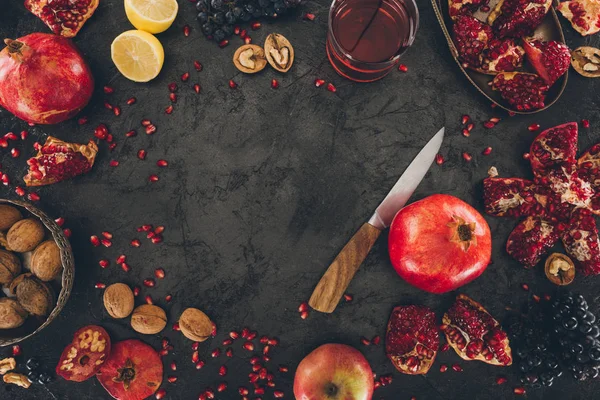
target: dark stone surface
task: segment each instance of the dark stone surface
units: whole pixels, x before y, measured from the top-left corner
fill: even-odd
[[[566,92],[552,109],[536,115],[510,118],[503,112],[494,112],[457,69],[428,1],[420,0],[421,27],[415,44],[402,59],[410,71],[405,74],[396,71],[378,83],[356,85],[337,76],[325,57],[327,1],[309,3],[304,8],[318,14],[314,22],[303,21],[300,14],[269,24],[251,34],[255,43],[261,43],[268,32],[277,31],[289,38],[296,50],[296,64],[286,76],[268,69],[254,77],[240,74],[230,60],[240,42],[237,38],[223,51],[203,38],[194,19],[193,5],[183,0],[174,27],[158,36],[165,47],[166,63],[159,77],[149,84],[135,84],[121,77],[110,60],[110,41],[121,32],[132,28],[125,16],[121,0],[102,0],[99,9],[75,40],[88,59],[97,81],[93,103],[83,112],[91,121],[80,127],[74,120],[55,126],[28,126],[1,110],[0,132],[30,130],[28,142],[16,142],[22,157],[14,160],[2,149],[2,168],[17,183],[24,174],[34,141],[43,141],[48,133],[70,141],[87,142],[99,122],[106,122],[119,145],[111,155],[103,142],[94,170],[82,178],[39,189],[39,206],[55,217],[64,216],[71,231],[77,264],[76,283],[67,306],[57,320],[37,336],[21,344],[26,357],[37,355],[51,369],[76,329],[90,323],[103,325],[115,340],[136,337],[127,320],[111,320],[105,312],[95,282],[139,284],[161,265],[168,274],[154,289],[143,288],[139,304],[148,293],[167,311],[170,326],[186,306],[203,308],[219,326],[219,338],[200,344],[200,355],[209,365],[197,372],[190,361],[192,343],[169,329],[164,330],[176,348],[164,362],[178,361],[177,384],[164,383],[169,399],[194,399],[206,387],[226,380],[230,387],[220,399],[236,399],[238,385],[247,385],[248,355],[236,342],[234,359],[210,360],[210,350],[219,346],[226,332],[246,326],[281,339],[281,345],[272,351],[271,370],[281,363],[290,366],[288,375],[276,374],[277,387],[292,399],[293,370],[300,360],[318,345],[329,342],[349,343],[364,351],[376,374],[394,373],[393,385],[376,391],[375,399],[466,399],[513,398],[516,370],[463,361],[452,352],[441,353],[427,377],[399,375],[385,357],[383,347],[361,347],[360,336],[384,335],[389,312],[397,304],[416,303],[429,305],[441,315],[451,303],[455,293],[438,296],[418,291],[402,281],[390,267],[384,233],[349,287],[355,301],[341,305],[333,315],[311,314],[308,320],[301,320],[296,309],[307,297],[331,260],[381,200],[417,152],[442,125],[448,132],[442,151],[448,161],[441,167],[434,165],[412,199],[440,192],[458,196],[482,210],[481,183],[490,165],[497,166],[502,176],[530,176],[529,164],[522,158],[534,135],[526,127],[535,121],[546,127],[587,117],[593,126],[580,132],[580,150],[596,142],[600,119],[596,82],[571,74]],[[519,287],[525,281],[538,294],[554,290],[539,268],[527,272],[506,254],[503,245],[516,220],[487,218],[494,236],[493,263],[481,277],[461,290],[484,304],[492,314],[502,320],[505,307],[521,305],[529,295]],[[0,397],[8,399],[96,399],[109,397],[95,379],[79,384],[59,380],[45,388],[35,385],[30,390],[0,388]],[[42,22],[25,11],[21,1],[6,0],[0,15],[0,37],[18,37],[36,31],[48,32]],[[579,384],[566,377],[549,390],[529,390],[528,399],[591,399],[600,387],[598,382]],[[142,224],[166,225],[165,242],[154,246],[134,230]],[[597,311],[597,278],[577,278],[572,288],[587,295]],[[124,108],[121,117],[115,117],[103,107],[102,86],[108,83],[117,90],[108,100]],[[88,237],[105,230],[115,234],[112,248],[91,248]],[[172,115],[165,115],[164,108],[169,105],[167,83],[179,82],[179,98]],[[563,23],[570,46],[599,45],[597,36],[584,40]],[[467,112],[478,124],[469,139],[460,135],[460,116]],[[148,137],[140,131],[140,119],[149,117],[158,127],[157,133]],[[336,83],[336,95],[312,85],[317,77]],[[113,263],[119,254],[126,253],[132,272],[125,273]],[[503,119],[494,130],[485,130],[480,124],[495,114]],[[462,365],[465,372],[438,372],[441,363]],[[497,388],[494,383],[497,374],[507,374],[509,383]],[[229,367],[229,375],[219,380],[216,370],[224,363]],[[112,266],[104,271],[97,264],[100,258],[110,258]],[[148,151],[147,161],[139,161],[135,154],[141,147]],[[160,157],[169,160],[169,167],[161,170],[154,164]],[[157,348],[162,335],[142,337]],[[142,248],[129,248],[130,239],[142,238]],[[192,35],[185,39],[181,28],[187,23],[192,26]],[[14,186],[1,189],[3,196],[14,198]],[[124,132],[138,128],[139,136],[126,140]],[[233,92],[226,84],[233,77],[241,85]],[[205,69],[197,74],[191,62],[201,60]],[[191,81],[182,85],[178,77],[189,70]],[[279,90],[269,89],[272,77],[280,80]],[[196,81],[203,86],[199,96],[190,87]],[[148,183],[149,174],[159,173],[160,182]],[[465,150],[474,155],[469,164],[460,155]],[[133,94],[139,102],[131,107],[124,103]],[[486,145],[494,147],[490,156],[480,155]],[[108,165],[111,158],[121,162],[115,169]],[[173,294],[173,301],[167,305],[163,296]]]

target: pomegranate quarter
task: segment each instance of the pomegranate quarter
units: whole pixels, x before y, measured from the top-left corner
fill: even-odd
[[[482,216],[470,205],[455,197],[443,194],[436,194],[411,204],[397,213],[390,227],[389,240],[389,252],[391,261],[397,273],[408,283],[425,291],[439,294],[454,290],[472,281],[481,275],[491,261],[491,236],[488,224]]]

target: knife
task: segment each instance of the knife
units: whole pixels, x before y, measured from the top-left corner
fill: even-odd
[[[344,247],[329,267],[315,288],[309,301],[309,305],[317,311],[328,313],[333,312],[356,272],[368,254],[382,231],[390,225],[395,215],[407,202],[429,169],[441,146],[444,136],[445,128],[441,128],[430,140],[414,159],[376,210],[368,222],[364,223],[361,227]]]

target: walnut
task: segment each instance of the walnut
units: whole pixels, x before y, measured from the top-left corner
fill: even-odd
[[[31,260],[31,272],[41,280],[44,281],[50,281],[56,278],[62,271],[62,264],[60,250],[55,241],[53,240],[47,240],[38,245],[34,251]]]
[[[267,63],[265,55],[264,49],[257,45],[247,44],[237,49],[233,57],[233,64],[241,71],[249,74],[258,72],[264,69]]]
[[[166,326],[167,319],[165,311],[158,306],[145,304],[137,307],[133,312],[131,319],[131,327],[137,332],[144,334],[155,334],[161,332]]]
[[[116,319],[125,318],[131,314],[134,307],[134,296],[132,291],[128,285],[121,283],[116,283],[107,287],[104,293],[103,298],[104,305],[106,310],[111,317]]]
[[[49,286],[35,277],[30,273],[19,275],[10,285],[10,291],[16,295],[17,300],[25,310],[27,310],[30,314],[38,316],[45,316],[49,314],[54,304],[54,294]]]
[[[27,311],[13,298],[0,298],[0,329],[11,329],[16,328],[22,325],[25,321],[28,315]]]
[[[195,308],[187,308],[181,315],[179,319],[179,327],[184,336],[193,341],[202,342],[208,339],[211,335],[213,330],[214,324],[206,314],[200,310]]]
[[[9,251],[11,251],[13,250],[9,247],[7,239],[6,234],[5,232],[0,232],[0,246]]]
[[[31,382],[25,375],[17,373],[11,372],[9,372],[3,376],[3,380],[5,383],[14,384],[24,388],[29,388],[31,384]]]
[[[3,204],[0,204],[0,231],[5,231],[7,230],[18,221],[23,218],[21,212],[15,207]]]
[[[573,262],[569,257],[564,254],[558,253],[552,253],[547,259],[545,263],[545,273],[548,279],[553,283],[560,286],[568,285],[573,282],[575,275],[575,267]]]
[[[14,254],[8,251],[2,250],[0,248],[0,284],[9,284],[14,278],[20,274],[21,270],[21,263],[18,257]]]
[[[271,66],[280,72],[287,72],[292,66],[294,59],[294,50],[290,43],[283,35],[277,33],[273,33],[268,35],[265,41],[264,47],[267,59],[267,60]]]
[[[13,251],[20,252],[25,252],[33,250],[43,239],[45,234],[43,225],[38,219],[32,218],[28,218],[19,221],[10,228],[7,235],[7,241],[9,246]]]
[[[584,46],[576,49],[571,52],[571,64],[576,71],[583,76],[590,78],[596,78],[600,77],[600,49],[588,46]]]
[[[15,369],[16,367],[16,361],[14,358],[10,357],[11,358],[7,358],[0,360],[0,375],[3,375],[10,371]]]

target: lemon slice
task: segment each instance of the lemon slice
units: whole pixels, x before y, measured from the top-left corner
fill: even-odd
[[[111,56],[115,65],[121,73],[127,78],[136,82],[146,82],[155,78],[161,70],[164,60],[164,49],[158,39],[151,34],[140,30],[131,30],[122,33],[115,38],[111,45]]]
[[[127,17],[132,24],[138,29],[154,34],[162,32],[168,29],[175,19],[178,11],[178,5],[177,0],[125,0],[125,9]]]

